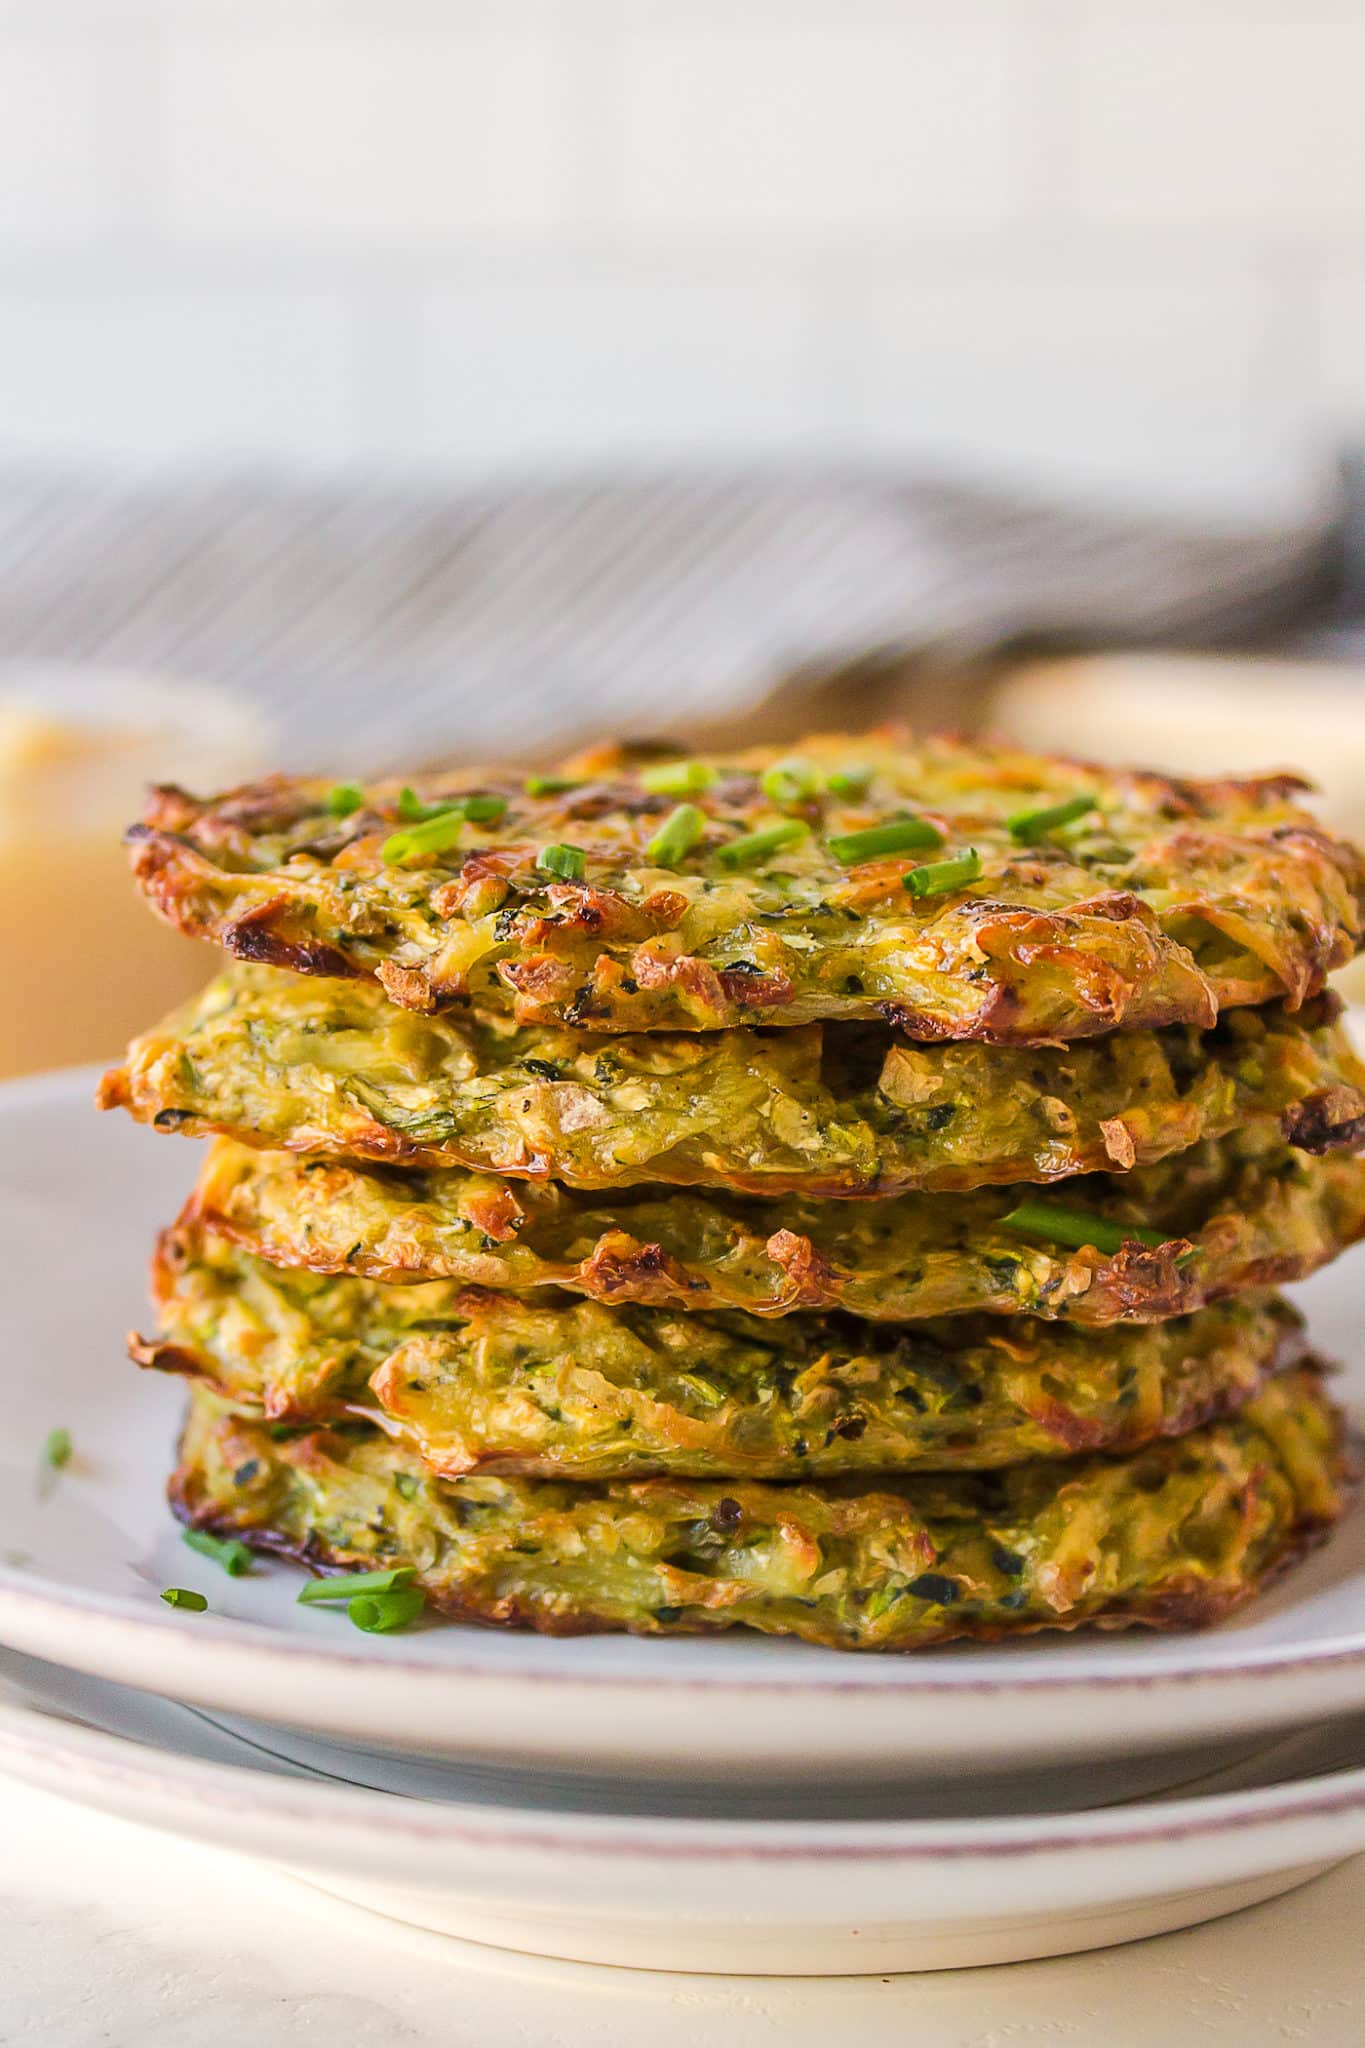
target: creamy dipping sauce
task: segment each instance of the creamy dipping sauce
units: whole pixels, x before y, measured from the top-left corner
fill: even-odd
[[[121,832],[138,815],[147,783],[172,778],[202,787],[226,788],[258,771],[269,752],[264,723],[252,708],[205,686],[105,672],[35,667],[0,671],[0,958],[4,992],[0,1007],[0,1076],[114,1056],[147,1019],[187,996],[214,971],[212,950],[178,935],[151,916],[130,882]]]

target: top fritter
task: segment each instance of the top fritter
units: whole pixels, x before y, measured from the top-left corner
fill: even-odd
[[[328,976],[374,976],[398,1005],[430,1011],[472,996],[527,1023],[562,1024],[589,1031],[691,1030],[880,1015],[913,1037],[1025,1044],[1087,1037],[1119,1026],[1212,1025],[1220,1008],[1310,997],[1359,944],[1365,865],[1355,848],[1326,834],[1292,799],[1304,786],[1291,776],[1193,783],[937,737],[917,744],[886,730],[862,737],[813,737],[794,749],[637,765],[616,749],[583,757],[553,776],[443,774],[414,790],[278,778],[205,802],[163,787],[130,835],[139,884],[167,921],[245,958]]]

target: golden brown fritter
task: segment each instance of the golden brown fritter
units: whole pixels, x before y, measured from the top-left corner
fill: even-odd
[[[1307,1151],[1359,1146],[1365,1136],[1365,1076],[1328,995],[1290,1013],[1281,1006],[1228,1011],[1213,1031],[1118,1032],[1067,1047],[999,1048],[958,1041],[925,1048],[879,1025],[813,1024],[790,1029],[628,1034],[607,1043],[578,1032],[450,1011],[432,1017],[394,1007],[375,984],[301,977],[271,968],[237,968],[129,1048],[125,1065],[107,1075],[99,1098],[162,1130],[225,1133],[251,1144],[430,1168],[460,1167],[593,1189],[649,1183],[722,1186],[755,1193],[860,1196],[1036,1180],[1151,1162],[1250,1123],[1270,1123]]]
[[[1178,1435],[1238,1405],[1303,1350],[1299,1317],[1275,1296],[1252,1295],[1170,1322],[1095,1332],[1029,1318],[964,1317],[909,1325],[867,1324],[837,1313],[762,1320],[736,1312],[688,1313],[543,1295],[531,1301],[439,1281],[399,1287],[270,1266],[209,1233],[167,1234],[154,1272],[160,1337],[130,1342],[137,1363],[202,1379],[234,1404],[278,1423],[335,1422],[377,1412],[427,1469],[449,1476],[476,1469],[589,1479],[675,1475],[771,1478],[853,1472],[980,1469],[1088,1450],[1130,1451],[1158,1436]]]
[[[993,745],[877,733],[640,770],[608,752],[552,789],[511,776],[432,779],[416,795],[384,784],[332,792],[322,781],[277,779],[204,801],[163,788],[131,834],[135,874],[150,901],[170,922],[245,959],[318,975],[376,977],[394,1003],[427,1011],[470,998],[519,1020],[610,1033],[881,1016],[912,1037],[1030,1045],[1182,1021],[1208,1028],[1223,1008],[1310,997],[1356,949],[1361,931],[1362,858],[1292,800],[1303,786],[1292,777],[1196,782],[1098,768]]]
[[[412,1565],[432,1605],[464,1619],[563,1634],[613,1629],[645,1634],[701,1633],[740,1626],[847,1649],[911,1650],[958,1637],[1001,1637],[1047,1628],[1208,1625],[1246,1600],[1341,1513],[1342,1425],[1311,1369],[1281,1375],[1235,1416],[1123,1458],[1022,1464],[1000,1473],[798,1484],[668,1478],[591,1485],[485,1475],[436,1481],[377,1430],[319,1431],[288,1440],[229,1411],[209,1392],[195,1391],[170,1496],[185,1520],[328,1570]]]
[[[1055,1196],[1019,1186],[946,1197],[916,1192],[876,1202],[833,1203],[792,1195],[764,1199],[694,1190],[623,1190],[606,1200],[552,1186],[457,1173],[403,1172],[214,1144],[182,1222],[214,1229],[271,1262],[397,1282],[436,1277],[518,1294],[547,1285],[596,1298],[694,1309],[739,1308],[765,1317],[836,1307],[873,1320],[894,1321],[975,1311],[1041,1315],[1091,1324],[1163,1320],[1234,1292],[1303,1278],[1365,1234],[1365,1161],[1336,1154],[1316,1160],[1290,1149],[1274,1134],[1250,1132],[1193,1148],[1156,1166],[1074,1180]],[[1102,1226],[1079,1250],[1059,1241],[1058,1229],[1077,1212]],[[1023,1199],[1040,1201],[1051,1232],[1006,1223]]]

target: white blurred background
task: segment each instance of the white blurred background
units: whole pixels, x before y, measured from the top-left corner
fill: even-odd
[[[1327,457],[1365,411],[1365,10],[1354,0],[424,0],[6,0],[0,6],[0,456],[139,463],[233,456],[292,465],[384,464],[460,479],[591,466],[848,455],[1235,521],[1290,516],[1316,498]]]
[[[351,776],[508,754],[543,759],[595,732],[703,740],[901,716],[921,725],[997,726],[1025,742],[1197,770],[1300,764],[1321,778],[1332,818],[1365,832],[1365,459],[1365,180],[1365,7],[1360,0],[221,0],[217,0],[0,0],[0,952],[17,984],[0,1032],[0,1072],[102,1053],[207,969],[133,903],[117,842],[150,774],[219,786],[277,764]],[[1083,658],[1018,668],[1029,650]]]

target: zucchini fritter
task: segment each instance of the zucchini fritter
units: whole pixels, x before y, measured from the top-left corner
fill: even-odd
[[[908,1650],[962,1636],[993,1637],[1076,1625],[1185,1627],[1209,1624],[1245,1600],[1338,1516],[1342,1503],[1342,1424],[1310,1368],[1279,1376],[1235,1416],[1124,1458],[1030,1463],[996,1473],[810,1485],[670,1478],[597,1484],[486,1476],[432,1480],[378,1430],[318,1431],[285,1442],[196,1389],[170,1491],[175,1510],[192,1523],[328,1570],[412,1564],[432,1604],[460,1618],[555,1632],[700,1633],[739,1625],[843,1648]]]
[[[320,975],[376,977],[394,1003],[426,1011],[469,998],[528,1022],[612,1033],[882,1016],[912,1037],[1029,1045],[1186,1021],[1208,1028],[1221,1008],[1309,998],[1356,949],[1361,929],[1362,856],[1324,831],[1292,799],[1304,786],[1292,777],[1196,782],[1102,769],[1006,747],[882,734],[810,739],[785,760],[769,750],[640,772],[609,751],[532,795],[519,775],[432,780],[415,795],[384,784],[335,799],[322,781],[279,778],[202,802],[171,786],[156,793],[132,837],[135,873],[150,902],[173,924],[249,960]]]
[[[130,1047],[125,1065],[106,1076],[100,1099],[164,1130],[226,1133],[253,1144],[429,1168],[462,1167],[595,1189],[649,1182],[829,1196],[886,1195],[914,1187],[948,1190],[1146,1164],[1252,1122],[1278,1123],[1290,1141],[1314,1152],[1365,1139],[1365,1074],[1327,996],[1301,1009],[1230,1010],[1213,1031],[1120,1032],[1065,1048],[989,1048],[969,1042],[920,1047],[874,1024],[624,1035],[607,1045],[576,1032],[460,1013],[425,1016],[394,1007],[374,984],[298,977],[272,968],[238,968]]]
[[[426,1468],[450,1476],[477,1469],[594,1479],[669,1474],[769,1478],[864,1471],[981,1469],[1084,1450],[1130,1451],[1158,1436],[1177,1435],[1237,1406],[1303,1349],[1298,1315],[1273,1296],[1249,1296],[1176,1321],[1096,1333],[1032,1319],[969,1317],[906,1325],[867,1324],[837,1313],[762,1321],[738,1312],[702,1314],[541,1297],[532,1303],[439,1281],[401,1287],[271,1267],[210,1234],[187,1240],[167,1232],[154,1273],[160,1341],[130,1340],[136,1363],[199,1377],[233,1403],[276,1422],[333,1422],[377,1409]]]
[[[222,1139],[212,1147],[181,1227],[216,1229],[272,1263],[398,1282],[437,1277],[514,1293],[550,1286],[600,1299],[693,1309],[739,1308],[766,1317],[837,1307],[873,1320],[895,1321],[976,1311],[1039,1315],[1093,1324],[1162,1320],[1236,1291],[1304,1278],[1365,1233],[1365,1161],[1336,1154],[1316,1160],[1287,1148],[1276,1133],[1253,1131],[1202,1145],[1154,1166],[1067,1182],[1063,1202],[1113,1224],[1162,1234],[1159,1246],[1128,1238],[1116,1252],[1073,1250],[1003,1224],[1027,1188],[983,1189],[950,1198],[915,1192],[875,1202],[832,1203],[794,1195],[766,1198],[698,1191],[623,1190],[606,1200],[556,1187],[453,1172],[422,1173],[257,1152]]]

